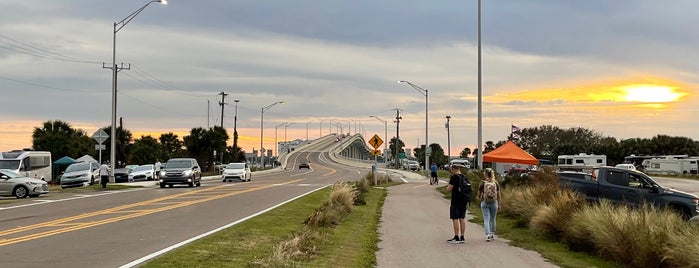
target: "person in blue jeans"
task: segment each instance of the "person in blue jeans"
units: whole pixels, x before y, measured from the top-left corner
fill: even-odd
[[[430,165],[431,176],[430,185],[436,185],[438,184],[437,171],[437,165],[434,163],[432,163],[431,167]]]
[[[483,216],[486,241],[490,242],[494,240],[494,234],[496,230],[496,216],[500,205],[502,205],[499,185],[495,179],[494,171],[487,167],[484,171],[484,179],[479,186],[478,191],[478,196],[481,201],[480,205]]]

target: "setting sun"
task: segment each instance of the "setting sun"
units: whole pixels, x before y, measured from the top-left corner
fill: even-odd
[[[640,84],[636,85],[621,86],[620,89],[626,93],[625,98],[626,101],[637,102],[648,102],[655,103],[670,102],[677,101],[687,93],[676,92],[675,88],[671,87],[655,85]]]

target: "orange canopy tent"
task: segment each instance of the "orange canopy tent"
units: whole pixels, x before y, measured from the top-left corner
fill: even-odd
[[[527,164],[536,165],[538,164],[538,160],[534,157],[525,151],[520,148],[515,144],[511,141],[507,141],[505,144],[499,147],[494,150],[483,155],[483,161],[486,162],[509,163]]]

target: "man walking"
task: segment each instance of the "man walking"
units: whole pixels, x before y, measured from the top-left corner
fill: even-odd
[[[431,176],[430,185],[436,185],[438,184],[437,169],[437,165],[434,163],[432,163],[431,167],[430,165],[430,170]]]
[[[106,186],[109,180],[110,175],[109,172],[109,166],[105,163],[103,163],[100,167],[99,169],[100,181],[102,188],[106,188]]]

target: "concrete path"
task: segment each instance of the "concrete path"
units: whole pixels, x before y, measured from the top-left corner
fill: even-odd
[[[383,214],[380,229],[380,236],[379,249],[377,256],[378,267],[496,267],[500,268],[509,267],[558,267],[549,263],[536,252],[526,250],[508,245],[508,241],[497,236],[494,242],[486,242],[483,227],[467,221],[466,244],[450,244],[445,241],[453,236],[453,231],[449,214],[449,200],[443,198],[424,177],[414,173],[390,171],[394,174],[403,177],[408,183],[388,188],[388,195],[382,210]],[[473,213],[469,212],[468,219],[474,215],[480,215],[480,211]],[[441,181],[440,185],[446,185],[446,181]]]

